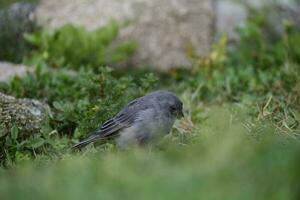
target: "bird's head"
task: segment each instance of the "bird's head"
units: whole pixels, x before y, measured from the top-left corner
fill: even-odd
[[[161,106],[161,108],[166,110],[172,116],[177,118],[181,118],[184,117],[183,110],[183,104],[181,100],[174,94],[170,92],[166,91],[158,91],[156,96]]]

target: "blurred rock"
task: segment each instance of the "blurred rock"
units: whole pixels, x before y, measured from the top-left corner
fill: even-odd
[[[15,3],[13,4],[7,8],[4,9],[0,11],[0,15],[3,17],[4,14],[6,18],[7,17],[9,17],[11,19],[19,22],[20,21],[25,21],[29,23],[31,22],[29,21],[33,21],[34,11],[35,6],[33,4],[27,3]],[[1,19],[0,22],[4,22],[2,17]]]
[[[32,32],[36,28],[34,17],[34,5],[27,3],[13,3],[10,7],[0,10],[0,48],[1,46],[0,53],[0,60],[6,60],[14,62],[20,62],[27,51],[29,47],[26,44],[22,35],[26,32]]]
[[[268,6],[265,10],[266,14],[267,12],[267,21],[268,25],[266,28],[266,32],[267,30],[271,37],[278,37],[284,33],[286,23],[293,25],[296,29],[300,29],[300,7],[299,5],[289,4],[277,4],[269,8]]]
[[[0,62],[0,81],[7,81],[13,77],[16,76],[20,76],[20,77],[25,75],[28,70],[26,67],[27,66],[14,64],[7,62]]]
[[[48,121],[47,106],[38,101],[29,99],[17,99],[11,96],[6,95],[0,92],[0,137],[9,134],[12,127],[14,126],[19,128],[21,136],[38,133],[42,126],[49,122]]]
[[[216,14],[216,20],[215,24],[216,28],[216,36],[219,37],[223,34],[227,34],[229,41],[230,42],[238,40],[238,36],[236,32],[235,31],[235,27],[244,23],[247,18],[248,12],[246,7],[231,0],[219,0],[216,4],[215,10]]]
[[[112,19],[127,25],[121,31],[118,41],[136,40],[140,46],[131,63],[138,66],[148,66],[157,68],[164,70],[180,66],[185,66],[190,64],[189,60],[186,55],[187,48],[193,46],[195,53],[205,57],[209,52],[213,37],[213,25],[214,17],[212,0],[113,0],[92,0],[88,1],[84,0],[41,0],[36,13],[39,24],[54,28],[59,27],[66,23],[71,23],[77,25],[82,25],[91,30],[106,24]]]
[[[238,36],[235,32],[235,28],[238,26],[242,26],[246,21],[247,17],[251,15],[253,10],[260,10],[264,12],[267,20],[267,25],[266,30],[271,37],[277,36],[283,33],[284,29],[283,22],[284,20],[288,20],[297,27],[300,27],[300,9],[299,4],[294,0],[263,0],[265,1],[257,0],[242,0],[238,1],[234,0],[217,0],[215,4],[216,22],[215,21],[216,37],[226,33],[230,42],[234,42],[238,40]]]

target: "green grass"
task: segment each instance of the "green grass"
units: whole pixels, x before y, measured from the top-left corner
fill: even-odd
[[[299,144],[294,141],[284,143],[282,138],[274,136],[272,125],[264,130],[264,137],[260,140],[256,140],[247,136],[247,132],[243,127],[237,116],[230,116],[228,111],[218,108],[212,112],[214,116],[210,118],[207,122],[197,126],[197,131],[192,132],[193,140],[189,145],[178,145],[178,141],[171,137],[167,138],[155,148],[133,149],[129,151],[120,151],[108,148],[105,152],[91,149],[83,153],[73,155],[65,154],[59,159],[52,159],[40,157],[34,163],[28,162],[0,172],[0,199],[7,199],[107,199],[231,199],[297,199],[299,195],[299,182],[300,174],[298,168],[300,161],[299,157],[300,149]]]
[[[86,60],[71,59],[80,51],[71,51],[73,43],[67,45],[59,40],[51,47],[41,45],[57,38],[47,34],[46,40],[34,34],[28,38],[31,42],[37,38],[37,48],[26,57],[27,61],[36,65],[36,72],[21,78],[17,77],[10,82],[1,84],[0,91],[19,97],[26,97],[38,99],[49,104],[52,112],[49,123],[33,136],[22,136],[21,132],[17,138],[10,134],[0,138],[0,159],[2,167],[0,171],[0,199],[182,199],[299,199],[300,195],[299,173],[300,129],[300,32],[289,24],[284,34],[279,38],[270,40],[264,29],[266,21],[259,15],[250,18],[246,25],[238,31],[242,40],[233,48],[229,48],[225,36],[214,45],[211,55],[206,59],[195,55],[191,47],[187,52],[194,64],[191,70],[174,70],[164,74],[139,71],[114,71]],[[70,147],[114,114],[129,101],[134,98],[156,89],[168,89],[174,91],[183,100],[186,118],[181,121],[177,121],[172,132],[156,145],[122,151],[118,150],[112,142],[95,148],[91,146],[81,152],[71,152]],[[71,31],[84,33],[81,39],[86,42],[97,36],[98,32],[88,33],[72,26]],[[52,47],[59,47],[66,59],[55,61]],[[29,146],[37,139],[44,142],[36,146]],[[70,29],[66,28],[58,34],[64,36]],[[76,34],[69,41],[76,41]],[[125,52],[129,52],[132,48],[124,48]],[[91,44],[87,52],[94,48]]]

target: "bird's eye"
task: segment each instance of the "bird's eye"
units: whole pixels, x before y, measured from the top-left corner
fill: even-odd
[[[173,106],[170,106],[171,111],[175,111],[177,109]]]

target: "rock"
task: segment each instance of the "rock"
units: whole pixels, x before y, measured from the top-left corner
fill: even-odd
[[[294,25],[294,27],[299,30],[300,28],[300,7],[299,5],[281,4],[276,4],[271,7],[267,7],[265,10],[267,14],[267,22],[268,26],[266,28],[267,33],[272,37],[278,37],[284,34],[285,29],[285,25],[284,21]]]
[[[235,31],[235,27],[244,24],[247,18],[248,12],[245,6],[242,5],[237,3],[230,0],[219,0],[216,4],[216,20],[215,24],[216,28],[216,36],[219,37],[224,34],[226,34],[229,40],[229,42],[233,42],[238,40],[239,38],[236,32]]]
[[[74,0],[41,0],[36,10],[37,19],[40,24],[52,28],[57,28],[67,23],[71,23],[77,25],[82,25],[91,30],[104,25],[114,19],[122,24],[128,24],[121,31],[117,41],[123,41],[134,40],[140,45],[136,55],[132,58],[132,63],[137,66],[148,66],[157,68],[164,70],[174,67],[190,65],[190,62],[186,55],[187,48],[193,46],[194,52],[201,56],[207,55],[210,51],[211,44],[213,39],[213,34],[212,30],[214,18],[212,0],[114,0]]]
[[[29,71],[27,67],[23,65],[19,65],[7,62],[0,62],[0,81],[10,81],[8,80],[15,76],[19,76],[20,77],[25,75],[27,71]]]
[[[0,11],[1,16],[2,15],[5,15],[5,17],[9,17],[9,18],[19,22],[23,22],[27,21],[29,24],[29,22],[34,20],[34,5],[29,3],[14,3],[6,9]]]
[[[0,52],[0,60],[6,60],[14,62],[20,62],[25,54],[28,50],[29,46],[24,42],[23,34],[27,32],[32,32],[36,27],[34,17],[34,5],[27,3],[13,3],[10,7],[0,10]]]
[[[48,110],[49,112],[48,106],[38,101],[29,99],[20,99],[0,93],[0,138],[10,133],[11,127],[18,127],[20,136],[24,136],[34,134],[39,132],[42,127],[48,123]]]
[[[265,13],[266,18],[267,22],[266,30],[270,37],[275,37],[283,34],[284,30],[283,20],[288,20],[297,27],[300,28],[300,9],[299,4],[297,4],[295,0],[268,0],[264,1],[258,0],[246,0],[242,1],[228,0],[218,0],[215,5],[216,17],[215,27],[216,31],[216,35],[219,36],[226,33],[230,42],[235,42],[239,40],[238,36],[235,32],[235,28],[243,25],[253,9],[260,10]]]

